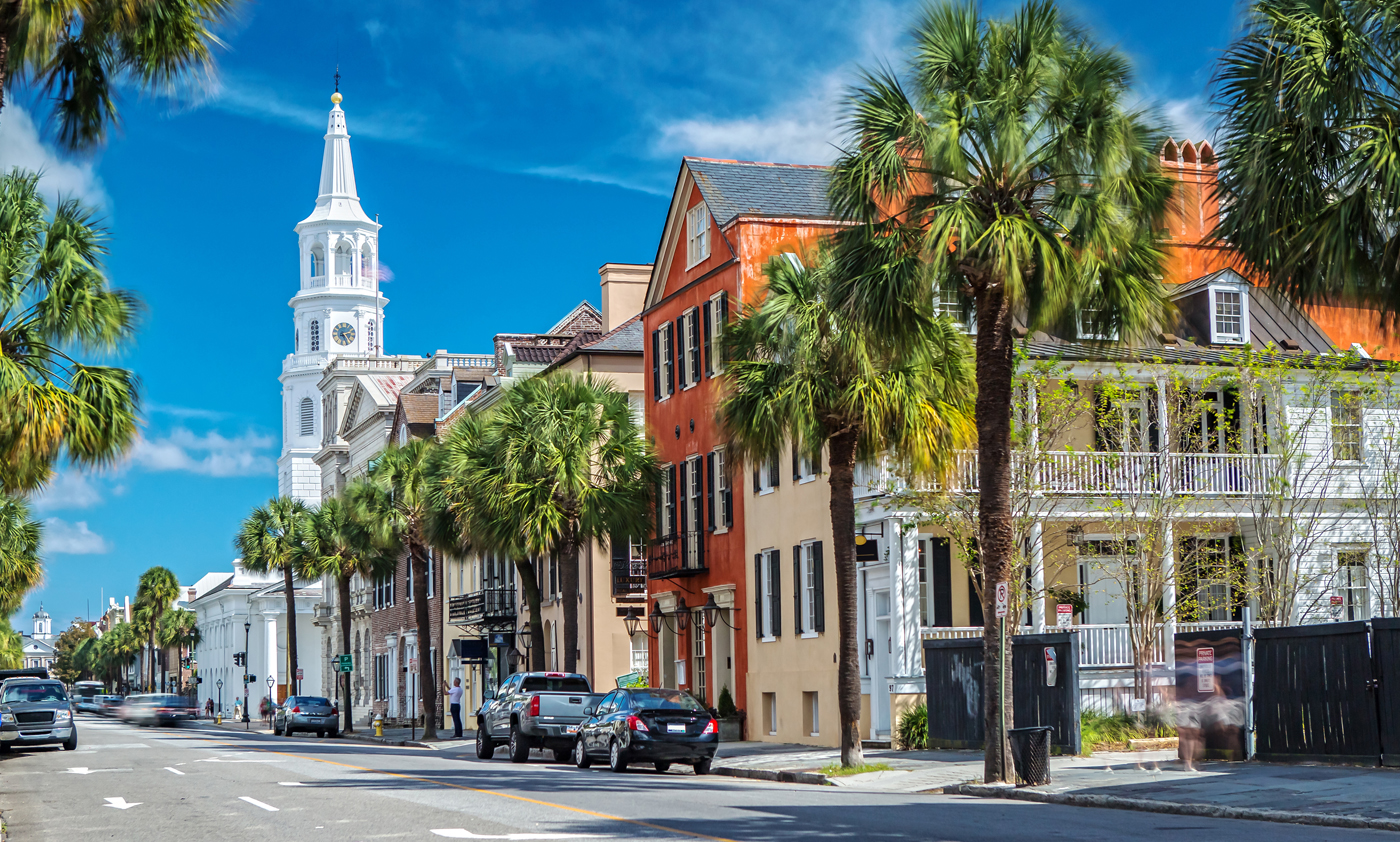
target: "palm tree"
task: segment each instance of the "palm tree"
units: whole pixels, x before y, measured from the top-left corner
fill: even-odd
[[[37,190],[38,175],[17,170],[0,177],[0,348],[0,484],[0,491],[11,494],[36,490],[49,478],[52,464],[61,454],[82,467],[109,464],[126,452],[136,435],[137,379],[128,369],[82,363],[72,355],[82,350],[105,353],[121,350],[132,339],[139,302],[130,292],[109,289],[100,264],[106,249],[104,232],[94,222],[94,212],[72,199],[61,201],[52,214]],[[15,3],[0,3],[0,9],[14,9]]]
[[[309,514],[310,528],[302,551],[305,556],[304,567],[317,574],[334,576],[337,584],[340,615],[342,652],[351,653],[351,625],[352,621],[351,580],[357,573],[367,581],[392,572],[397,558],[375,545],[370,527],[356,515],[355,509],[340,497],[331,497]],[[344,732],[353,732],[353,719],[350,674],[345,673],[342,700],[345,719]]]
[[[32,91],[49,93],[56,101],[52,117],[60,143],[71,150],[89,147],[103,140],[109,127],[119,122],[112,89],[118,80],[135,80],[142,88],[171,91],[212,68],[212,49],[222,44],[210,30],[228,19],[236,4],[230,0],[164,0],[158,3],[123,0],[56,0],[36,3],[11,1],[0,4],[0,108],[4,105],[3,93],[19,84]]]
[[[157,637],[161,620],[174,601],[179,598],[181,589],[177,578],[173,572],[163,566],[154,566],[143,573],[138,582],[134,618],[149,643],[150,659],[150,678],[147,690],[153,691],[156,683],[157,669]],[[162,690],[164,683],[163,672],[161,676]]]
[[[772,258],[765,267],[767,289],[758,305],[750,304],[724,334],[727,388],[717,414],[735,455],[753,461],[780,451],[789,440],[804,453],[820,453],[829,447],[829,508],[833,532],[839,633],[838,697],[842,765],[859,767],[863,762],[859,719],[861,699],[857,620],[854,472],[856,461],[888,456],[925,475],[948,465],[956,447],[971,438],[970,402],[973,386],[970,346],[947,319],[922,320],[910,353],[897,355],[878,345],[865,325],[830,305],[835,266],[824,249],[803,256],[799,266],[785,257]]]
[[[141,637],[131,623],[122,622],[117,624],[100,638],[101,644],[101,656],[105,676],[113,682],[113,691],[120,691],[120,683],[126,674],[126,670],[135,658],[142,645]]]
[[[437,739],[438,691],[433,664],[429,655],[432,640],[428,598],[428,555],[432,550],[428,529],[429,521],[435,516],[433,495],[435,442],[417,438],[402,445],[392,445],[380,455],[363,482],[350,487],[350,500],[357,517],[370,524],[375,541],[381,547],[408,561],[414,599],[420,696],[424,714],[423,740]]]
[[[247,570],[264,573],[279,571],[283,574],[286,606],[286,627],[288,659],[287,681],[290,688],[295,680],[298,666],[297,639],[297,616],[295,608],[295,579],[306,572],[300,568],[305,558],[305,542],[309,533],[309,509],[300,501],[287,497],[272,498],[265,506],[256,507],[244,521],[235,540],[235,547]],[[275,666],[270,664],[269,673],[275,673]]]
[[[21,499],[0,495],[0,614],[7,616],[18,608],[25,595],[41,582],[43,572],[40,556],[42,526],[30,518],[27,504]]]
[[[834,167],[829,195],[836,213],[857,223],[839,234],[834,302],[855,313],[877,334],[907,348],[939,298],[974,311],[976,323],[976,418],[979,458],[979,550],[984,579],[985,720],[987,739],[985,781],[1007,780],[1011,772],[1005,741],[996,739],[1002,714],[1000,636],[992,601],[996,583],[1007,582],[1015,532],[1010,502],[1011,414],[1014,369],[1013,322],[1022,318],[1030,329],[1129,338],[1158,324],[1166,306],[1158,277],[1162,256],[1154,226],[1170,200],[1172,181],[1159,171],[1157,151],[1162,136],[1143,112],[1131,110],[1130,72],[1124,57],[1093,42],[1045,0],[1033,0],[1007,19],[984,18],[975,2],[946,3],[929,7],[915,29],[907,84],[891,70],[868,73],[850,96],[846,125],[851,139]],[[923,258],[917,266],[899,257],[912,250]]]
[[[22,667],[23,661],[23,643],[21,634],[13,629],[10,623],[8,615],[0,615],[0,669],[17,669]]]
[[[1400,242],[1392,222],[1400,210],[1400,197],[1395,188],[1400,172],[1395,125],[1397,115],[1394,58],[1400,48],[1395,5],[1374,0],[1338,0],[1326,3],[1264,0],[1252,4],[1243,32],[1222,57],[1217,75],[1215,100],[1219,113],[1219,194],[1222,206],[1216,236],[1237,252],[1260,279],[1298,301],[1352,301],[1379,308],[1388,318],[1400,314]]]
[[[183,691],[183,660],[185,653],[198,645],[201,639],[196,612],[185,609],[173,609],[162,616],[158,633],[159,644],[164,648],[174,647],[179,661],[178,672],[177,691]]]
[[[618,391],[609,381],[558,372],[524,381],[511,388],[485,421],[485,446],[491,461],[478,465],[470,482],[486,490],[484,505],[500,530],[519,537],[524,552],[541,558],[554,553],[560,565],[560,586],[564,628],[564,671],[577,672],[578,647],[579,550],[588,542],[619,535],[642,535],[650,530],[651,492],[659,478],[654,457],[633,415],[625,392]]]

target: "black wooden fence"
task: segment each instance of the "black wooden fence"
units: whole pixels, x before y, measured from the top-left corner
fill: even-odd
[[[1377,618],[1372,620],[1372,654],[1376,675],[1382,679],[1375,688],[1379,738],[1381,747],[1380,763],[1387,766],[1400,766],[1400,618]]]
[[[1078,754],[1081,749],[1077,634],[1072,632],[1012,636],[1011,653],[1013,727],[1044,725],[1053,726],[1052,747],[1064,753]],[[924,640],[928,737],[929,747],[982,749],[985,738],[982,694],[984,671],[983,643],[981,638]],[[1054,683],[1050,683],[1048,650],[1053,653]]]

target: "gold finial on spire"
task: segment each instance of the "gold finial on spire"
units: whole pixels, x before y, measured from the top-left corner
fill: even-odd
[[[337,64],[334,76],[335,87],[331,100],[333,104],[338,105],[343,99],[342,95],[339,92],[339,84],[340,76]]]

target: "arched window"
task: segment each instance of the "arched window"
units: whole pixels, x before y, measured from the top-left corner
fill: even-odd
[[[312,400],[308,397],[304,397],[300,403],[300,433],[304,436],[314,435],[314,405]]]
[[[309,261],[310,275],[314,277],[323,274],[322,267],[320,266],[319,255],[314,252],[309,255]]]
[[[368,244],[362,250],[360,254],[360,277],[362,285],[368,287],[373,286],[373,256]]]
[[[320,329],[318,320],[312,320],[310,324],[309,349],[312,353],[320,350]]]
[[[376,324],[374,320],[368,320],[367,325],[367,349],[372,353],[377,352],[376,339]]]
[[[352,271],[352,258],[350,249],[346,245],[342,244],[336,247],[335,258],[335,272],[337,276],[350,276]]]
[[[294,352],[298,353],[300,352],[299,329],[294,330]]]

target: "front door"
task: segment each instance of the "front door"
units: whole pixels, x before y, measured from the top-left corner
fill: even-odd
[[[866,601],[867,635],[865,643],[866,668],[870,679],[871,699],[871,734],[882,735],[890,733],[890,683],[892,676],[892,636],[891,632],[889,572],[887,567],[880,570],[871,570],[867,577]]]

